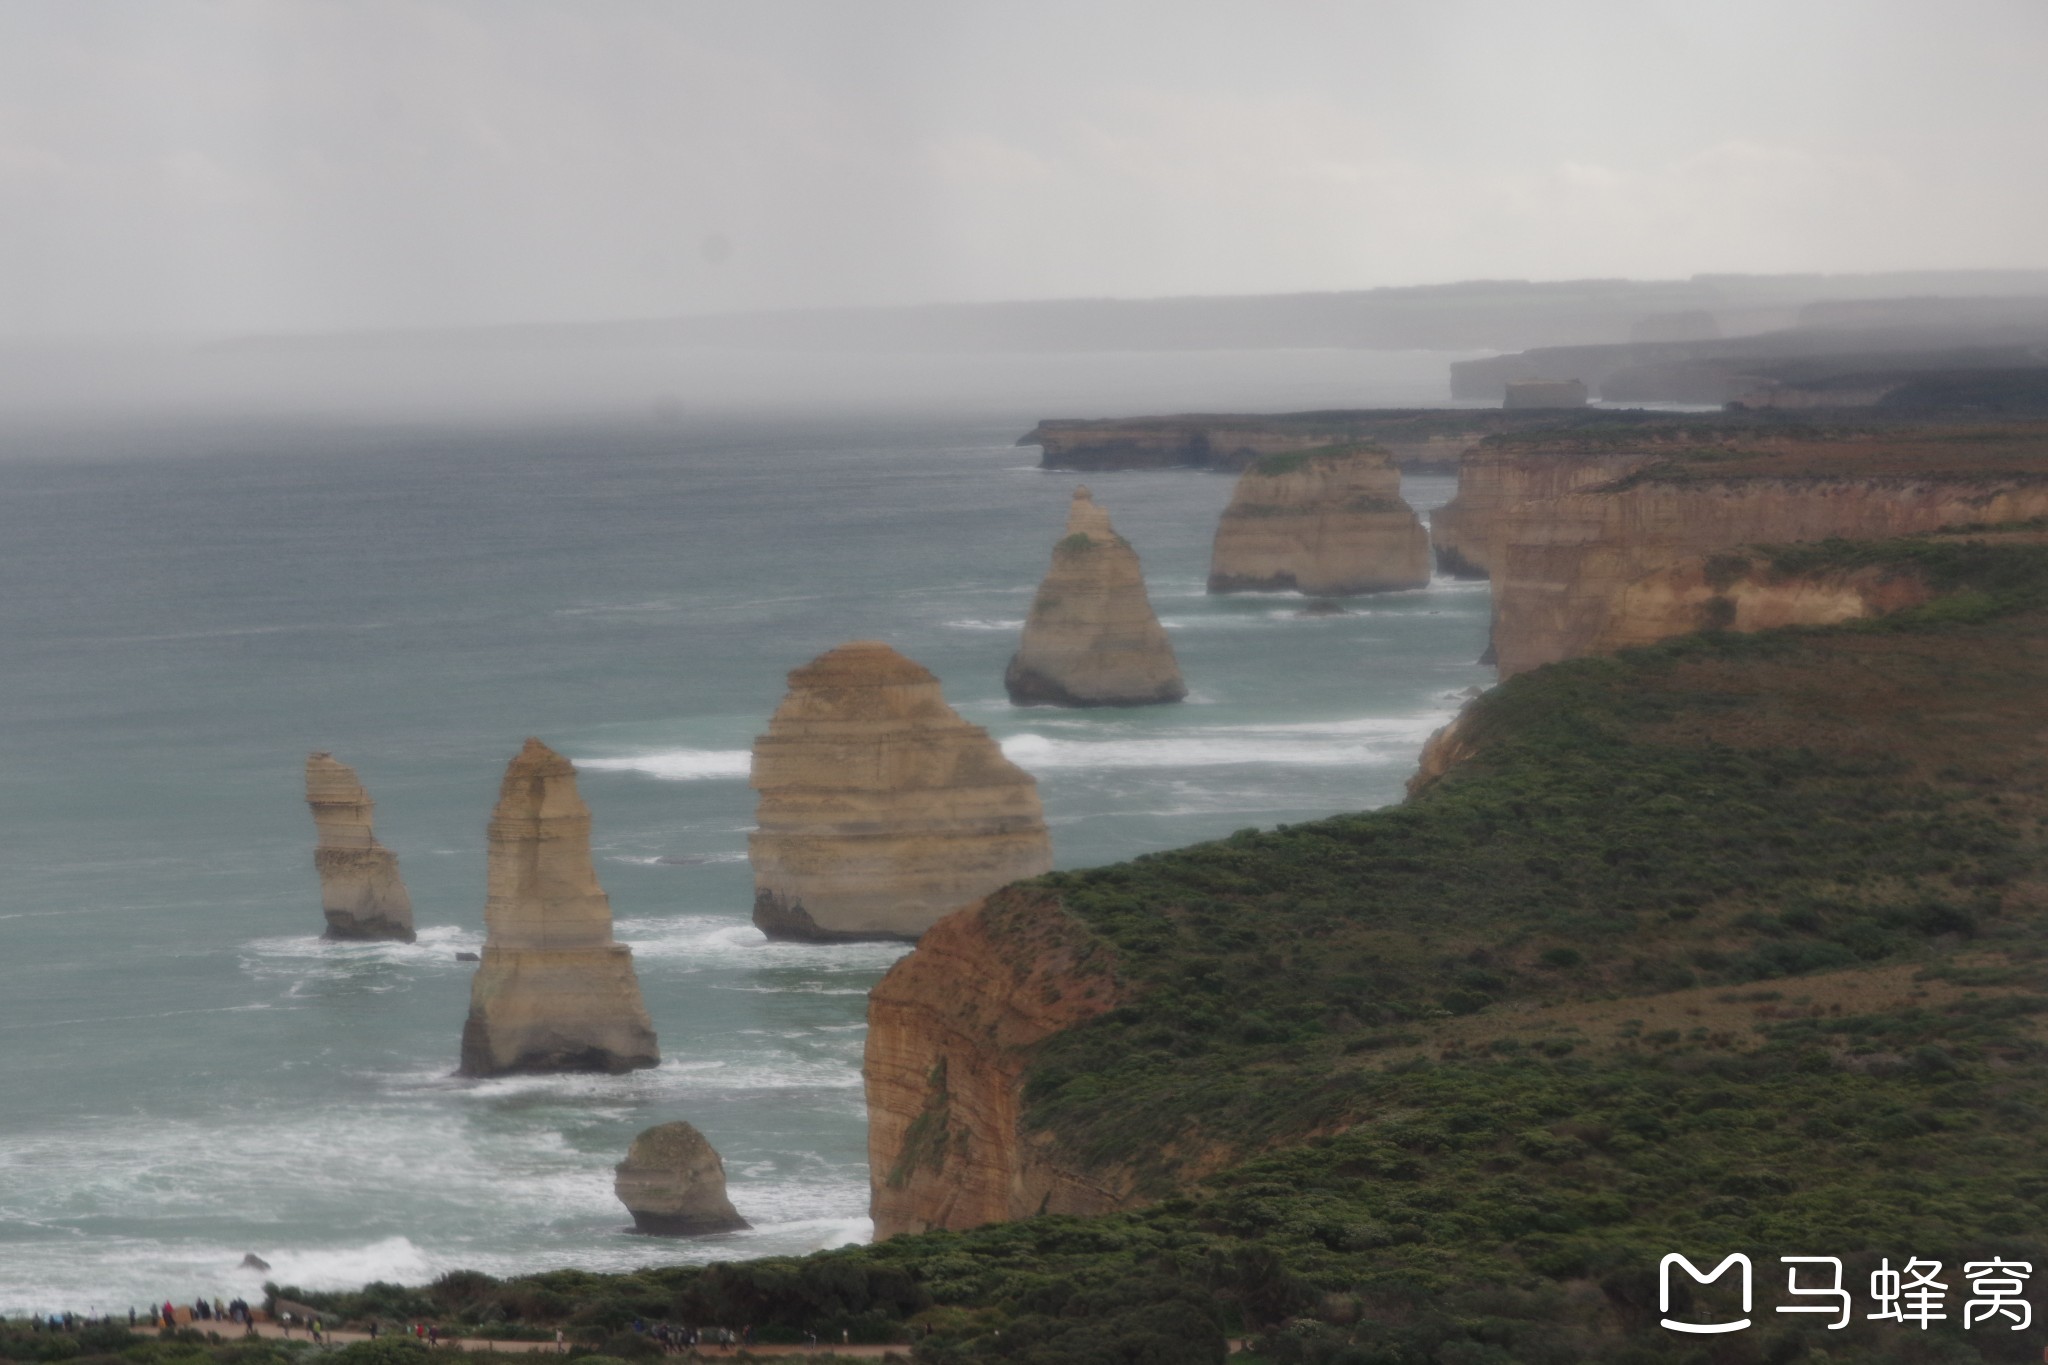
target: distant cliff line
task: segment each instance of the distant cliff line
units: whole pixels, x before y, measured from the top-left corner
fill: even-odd
[[[1876,274],[1698,275],[1682,280],[1471,281],[1335,292],[1135,299],[1064,299],[738,312],[620,320],[244,336],[222,341],[216,349],[258,352],[480,351],[592,347],[786,347],[830,350],[1057,351],[1316,348],[1485,350],[1623,342],[1663,337],[1689,317],[1708,312],[1722,334],[1788,327],[1809,304],[1933,296],[1962,299],[2048,294],[2048,271],[1894,271]]]

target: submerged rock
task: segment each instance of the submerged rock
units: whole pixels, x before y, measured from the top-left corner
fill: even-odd
[[[306,761],[306,796],[318,834],[314,862],[319,874],[326,927],[323,937],[332,940],[415,940],[412,904],[399,872],[396,854],[375,841],[372,819],[374,804],[352,769],[324,752],[315,752]]]
[[[1009,761],[986,731],[963,720],[945,703],[936,676],[883,643],[857,642],[837,647],[789,674],[789,690],[754,748],[751,783],[760,792],[756,831],[748,841],[756,888],[754,921],[771,938],[804,940],[915,939],[942,915],[1004,884],[1051,870],[1050,842],[1033,776]]]
[[[692,1124],[676,1121],[649,1128],[635,1138],[624,1161],[616,1167],[615,1194],[634,1216],[636,1232],[670,1236],[703,1235],[751,1228],[751,1224],[737,1213],[727,1195],[724,1168],[720,1156]]]
[[[1051,566],[1033,601],[1019,649],[1008,666],[1004,684],[1013,703],[1079,707],[1139,705],[1178,702],[1188,693],[1171,645],[1150,604],[1137,554],[1114,530],[1107,512],[1094,503],[1087,487],[1074,491],[1064,538],[1054,548]]]
[[[489,831],[487,933],[462,1040],[461,1075],[488,1076],[519,1072],[619,1072],[658,1064],[658,1047],[627,947],[613,942],[611,909],[590,861],[590,813],[577,792],[573,765],[536,739],[529,739],[507,769]]]
[[[1322,598],[1426,587],[1430,579],[1430,540],[1419,518],[1400,496],[1400,473],[1385,452],[1371,446],[1343,446],[1264,457],[1247,466],[1218,525],[1207,589],[1213,593],[1293,590]]]

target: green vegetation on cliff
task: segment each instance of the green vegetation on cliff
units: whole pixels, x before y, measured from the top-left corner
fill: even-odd
[[[1942,596],[1885,622],[1744,636],[1708,635],[1533,671],[1487,694],[1458,724],[1460,761],[1403,807],[1259,832],[1091,871],[1053,874],[1016,891],[1098,934],[1118,964],[1118,1007],[1041,1045],[1026,1081],[1027,1122],[1071,1169],[1128,1175],[1151,1203],[1130,1213],[1087,1219],[1049,1217],[788,1259],[595,1276],[574,1272],[301,1298],[339,1314],[567,1325],[608,1350],[635,1316],[910,1339],[923,1362],[1190,1362],[1220,1359],[1225,1332],[1260,1332],[1264,1358],[1331,1365],[1526,1362],[2014,1361],[2037,1358],[2042,1332],[1961,1323],[1964,1261],[2022,1259],[2048,1285],[2048,859],[2048,550],[2037,533],[1761,551],[1783,572],[1888,566],[1924,577]],[[1658,1326],[1657,1262],[1670,1251],[1706,1266],[1737,1250],[1757,1262],[1755,1326],[1717,1339],[1685,1339]],[[1948,1316],[1928,1330],[1868,1319],[1870,1271],[1916,1257],[1944,1263]],[[1788,1255],[1843,1257],[1857,1315],[1844,1330],[1774,1312]]]

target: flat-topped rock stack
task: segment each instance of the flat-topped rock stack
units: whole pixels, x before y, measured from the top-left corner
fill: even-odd
[[[700,1131],[687,1122],[675,1121],[646,1129],[636,1136],[625,1160],[615,1168],[615,1194],[634,1216],[636,1232],[666,1236],[696,1236],[748,1229],[752,1225],[736,1211],[728,1198],[723,1160]]]
[[[760,793],[756,831],[748,840],[756,887],[754,922],[772,938],[814,941],[915,939],[942,915],[1002,885],[1051,870],[1051,849],[1034,778],[1007,759],[986,731],[965,721],[946,704],[935,675],[883,643],[857,642],[837,647],[789,674],[789,691],[754,746],[751,783]]]
[[[1399,472],[1386,452],[1368,445],[1345,445],[1262,457],[1247,466],[1217,527],[1207,587],[1211,593],[1293,590],[1321,598],[1426,587],[1430,577],[1430,541],[1421,521],[1401,497]]]
[[[375,840],[372,820],[374,804],[351,767],[322,752],[314,752],[306,761],[306,796],[317,830],[315,863],[320,879],[327,940],[416,940],[412,904],[400,874],[396,854]]]
[[[1012,702],[1022,705],[1045,704],[1075,707],[1143,705],[1181,701],[1187,692],[1172,646],[1150,603],[1137,553],[1115,532],[1107,511],[1094,503],[1086,485],[1073,493],[1064,538],[1055,545],[1050,568],[1035,595],[1019,648],[1008,666],[1004,683]]]
[[[462,1040],[461,1075],[487,1076],[521,1072],[621,1072],[659,1063],[657,1043],[627,947],[613,942],[610,904],[596,877],[590,854],[591,816],[576,788],[574,766],[536,739],[529,739],[507,768],[488,834],[486,937]]]

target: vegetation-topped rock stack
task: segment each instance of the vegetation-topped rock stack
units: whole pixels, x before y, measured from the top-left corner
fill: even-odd
[[[1401,497],[1400,474],[1385,451],[1366,445],[1349,445],[1261,457],[1246,468],[1220,521],[1215,536],[1207,589],[1212,593],[1292,590],[1321,598],[1424,587],[1430,580],[1430,540],[1418,517]]]
[[[373,830],[373,803],[352,768],[324,752],[314,752],[306,759],[306,797],[317,829],[315,864],[320,879],[326,939],[416,941],[412,903],[399,871],[396,854],[376,841]]]
[[[756,831],[748,839],[755,884],[754,921],[769,937],[810,941],[915,939],[942,915],[1002,885],[1049,870],[1052,850],[1033,776],[1009,761],[986,731],[965,721],[946,704],[936,676],[883,643],[855,642],[835,648],[789,674],[789,690],[754,746],[751,782],[760,794]]]
[[[613,941],[610,903],[598,882],[590,854],[591,814],[578,793],[571,763],[531,737],[506,769],[497,806],[489,826],[487,934],[463,1034],[460,1073],[471,1077],[523,1072],[619,1072],[658,1065],[660,1053],[627,947]]]
[[[1150,603],[1137,553],[1114,530],[1107,512],[1095,503],[1085,485],[1073,493],[1064,537],[1054,547],[1051,566],[1034,597],[1019,649],[1008,666],[1004,682],[1011,700],[1018,705],[1046,704],[1073,707],[1148,705],[1181,701],[1187,692],[1172,646]]]

